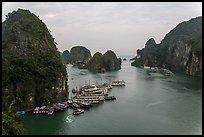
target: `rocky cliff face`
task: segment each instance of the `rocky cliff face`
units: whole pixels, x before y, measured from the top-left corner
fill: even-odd
[[[65,64],[68,64],[70,61],[70,54],[68,50],[67,50],[63,51],[63,53],[61,55],[62,62]]]
[[[117,57],[113,51],[109,50],[103,55],[99,52],[95,53],[93,57],[87,64],[87,68],[91,71],[98,72],[103,72],[117,70],[121,69],[121,59]]]
[[[91,71],[101,72],[101,70],[104,66],[103,65],[103,57],[101,53],[100,52],[96,52],[91,59],[87,64],[87,69]]]
[[[112,51],[110,50],[108,50],[103,56],[103,63],[106,71],[118,70],[121,69],[121,61],[122,63],[121,58],[117,58],[116,54]]]
[[[59,52],[58,52],[53,38],[45,24],[35,15],[27,10],[19,9],[16,11],[14,11],[8,14],[6,20],[2,24],[2,90],[2,108],[4,112],[10,110],[15,111],[20,109],[23,110],[27,108],[44,105],[48,105],[54,103],[58,100],[63,100],[68,96],[67,75],[66,70],[61,61]]]
[[[186,74],[194,76],[198,76],[202,77],[202,56],[200,56],[196,54],[193,52],[190,57],[188,64],[186,66]]]
[[[145,65],[149,66],[153,66],[164,67],[171,70],[175,72],[180,71],[178,72],[183,72],[189,75],[196,76],[202,76],[202,22],[202,17],[197,17],[185,22],[183,22],[178,25],[166,35],[160,44],[156,44],[154,40],[152,38],[145,44],[145,48],[141,50],[137,50],[137,55],[134,62],[133,61],[132,65],[138,67]]]
[[[70,60],[69,62],[74,65],[78,63],[76,62],[81,62],[86,63],[91,59],[91,55],[90,50],[85,47],[81,46],[74,46],[76,47],[72,47],[70,51]]]

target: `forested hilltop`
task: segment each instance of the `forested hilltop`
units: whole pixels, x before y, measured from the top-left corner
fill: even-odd
[[[147,41],[145,45],[145,48],[137,50],[137,55],[132,63],[133,66],[139,67],[143,66],[158,67],[166,68],[171,70],[175,72],[180,72],[185,73],[188,75],[197,76],[202,77],[202,17],[198,17],[188,20],[190,21],[185,21],[179,24],[164,37],[160,44],[156,44],[155,40],[152,38]]]
[[[29,11],[23,9],[19,9],[12,12],[7,15],[5,20],[2,24],[2,111],[6,113],[7,112],[15,112],[19,110],[24,110],[38,106],[45,105],[50,105],[57,102],[65,99],[68,97],[67,74],[66,70],[61,61],[60,54],[57,50],[55,41],[45,24],[35,15]]]

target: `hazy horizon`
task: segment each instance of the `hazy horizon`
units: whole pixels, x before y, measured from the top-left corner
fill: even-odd
[[[60,52],[66,50],[70,51],[71,47],[78,45],[84,46],[90,50],[92,55],[98,51],[104,54],[108,50],[112,50],[119,56],[136,56],[136,50],[143,48],[147,40],[154,37],[156,43],[160,43],[166,34],[180,23],[202,15],[202,2],[2,2],[2,23],[5,19],[5,15],[19,8],[26,9],[38,16],[46,24],[52,35],[57,43],[57,47]]]

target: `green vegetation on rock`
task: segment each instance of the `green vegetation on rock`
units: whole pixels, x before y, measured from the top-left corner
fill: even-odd
[[[70,63],[75,65],[76,63],[77,65],[77,62],[80,62],[78,61],[86,63],[90,60],[91,56],[90,50],[85,47],[81,46],[75,46],[71,48],[70,53]]]
[[[2,107],[3,111],[11,110],[14,112],[18,110],[22,110],[36,106],[47,105],[54,103],[58,100],[59,92],[65,85],[65,89],[62,93],[64,92],[68,95],[67,89],[68,87],[66,83],[67,79],[67,73],[65,67],[62,63],[60,56],[60,54],[57,50],[54,39],[45,24],[35,15],[29,11],[23,9],[19,9],[16,11],[14,11],[8,14],[6,20],[2,24],[2,90],[2,100]]]
[[[167,34],[161,42],[160,44],[156,44],[153,38],[147,41],[144,48],[138,53],[137,52],[137,57],[135,57],[135,61],[131,64],[136,67],[143,66],[150,66],[150,67],[154,66],[166,68],[175,71],[183,72],[189,75],[196,76],[202,76],[202,22],[202,17],[197,17],[181,23],[179,24]]]
[[[87,64],[87,69],[91,71],[100,72],[102,71],[100,70],[104,67],[103,64],[103,57],[101,53],[100,52],[96,52],[91,59]]]
[[[63,51],[63,53],[61,55],[62,61],[64,64],[68,64],[70,61],[70,54],[68,50],[67,50]]]
[[[103,72],[117,70],[121,69],[121,58],[117,58],[117,57],[113,51],[109,50],[103,55],[99,52],[95,53],[91,59],[87,64],[87,68],[91,71],[96,72]]]
[[[4,113],[6,112],[2,112],[2,135],[22,135],[24,133],[25,129],[23,127],[22,122],[20,118],[8,112]]]

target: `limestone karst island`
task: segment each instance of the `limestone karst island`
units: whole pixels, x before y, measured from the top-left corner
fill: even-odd
[[[28,2],[16,3],[2,2],[2,27],[2,135],[202,135],[202,7],[199,2],[181,3],[151,3],[135,2],[131,3],[125,2],[121,3],[107,2],[88,3],[78,2],[55,3],[37,2],[32,3]]]

